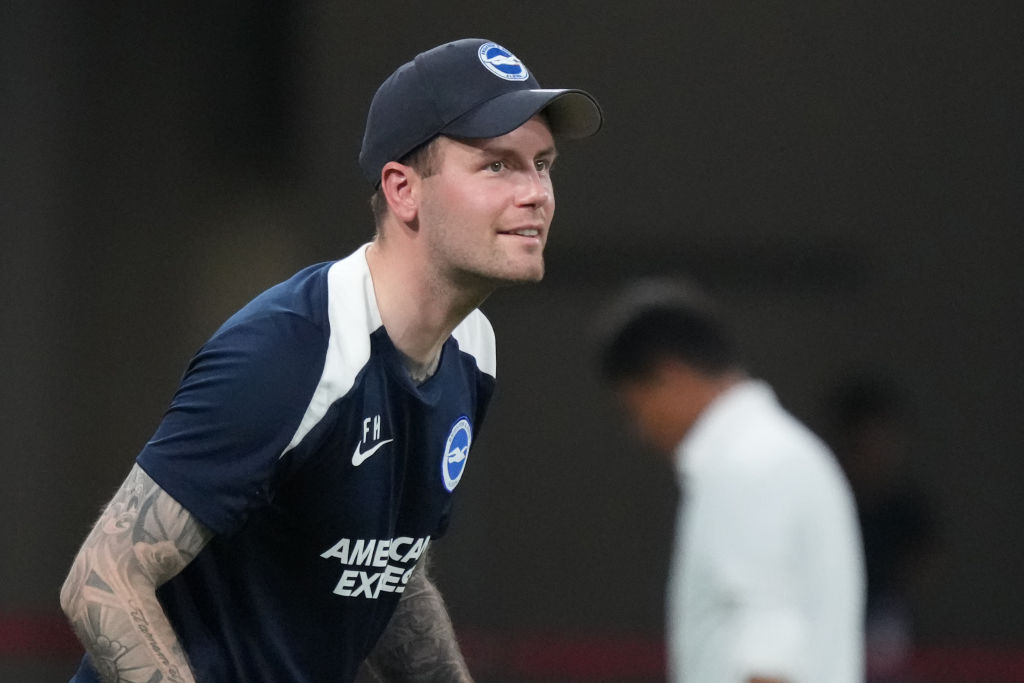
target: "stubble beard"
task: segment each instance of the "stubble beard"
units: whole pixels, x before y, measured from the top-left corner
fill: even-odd
[[[516,238],[496,236],[498,226],[486,226],[493,234],[491,242],[476,243],[473,238],[478,236],[483,227],[479,225],[464,224],[457,221],[441,207],[428,204],[422,209],[427,224],[434,226],[428,247],[431,260],[437,267],[435,272],[439,279],[438,285],[445,283],[460,291],[480,293],[485,298],[492,290],[511,285],[539,282],[545,274],[543,251],[537,256],[523,254],[521,259],[505,250],[510,247],[520,249],[515,244],[503,244],[503,240]]]
[[[480,264],[455,260],[450,261],[443,277],[455,287],[467,291],[477,291],[486,294],[496,289],[516,285],[536,283],[542,280],[545,273],[545,266],[542,258],[538,265],[529,269],[517,265],[510,260],[503,263],[490,263]]]
[[[483,253],[464,248],[465,242],[458,239],[451,239],[453,233],[447,233],[444,239],[435,240],[431,247],[433,262],[440,265],[439,276],[456,288],[468,291],[481,291],[487,293],[498,288],[512,285],[533,283],[541,281],[545,273],[545,265],[543,254],[526,262],[520,262],[514,257],[497,248],[487,250]],[[499,237],[499,241],[503,239],[516,239]]]

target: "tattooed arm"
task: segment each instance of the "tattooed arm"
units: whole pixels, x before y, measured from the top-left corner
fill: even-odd
[[[473,683],[457,643],[452,625],[439,591],[426,575],[426,557],[420,559],[421,566],[412,574],[394,614],[367,661],[370,670],[382,680],[415,683]]]
[[[100,677],[105,682],[154,680],[193,683],[194,678],[179,642],[155,594],[156,588],[180,572],[199,552],[213,535],[147,475],[136,464],[91,531],[77,555],[61,592],[61,604]]]

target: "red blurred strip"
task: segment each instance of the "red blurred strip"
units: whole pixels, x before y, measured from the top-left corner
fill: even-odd
[[[1014,682],[1024,681],[1024,651],[1018,648],[999,647],[961,644],[947,647],[935,646],[916,649],[909,663],[909,673],[915,680],[959,682],[963,681]]]
[[[460,642],[472,668],[482,673],[497,672],[518,676],[525,680],[535,679],[589,681],[616,679],[657,679],[664,676],[664,647],[660,636],[653,634],[619,633],[504,633],[489,631],[470,630],[460,632]],[[1019,683],[1024,680],[1024,647],[952,644],[916,648],[908,666],[907,677],[922,683],[985,681],[989,683]],[[0,614],[0,657],[76,658],[83,650],[61,614],[27,612]]]
[[[31,613],[0,613],[0,656],[10,657],[14,656],[75,657],[81,655],[82,649],[66,620],[63,616],[49,613]]]
[[[559,633],[537,634],[501,634],[477,631],[459,631],[460,644],[472,668],[481,672],[501,672],[527,678],[556,678],[560,680],[579,680],[598,681],[608,679],[630,677],[658,678],[664,676],[664,648],[660,638],[635,634],[575,634]]]

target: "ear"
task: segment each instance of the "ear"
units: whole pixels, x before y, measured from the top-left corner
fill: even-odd
[[[420,177],[413,168],[391,160],[381,170],[381,189],[392,214],[401,221],[405,223],[411,223],[416,217],[418,210],[419,187]]]

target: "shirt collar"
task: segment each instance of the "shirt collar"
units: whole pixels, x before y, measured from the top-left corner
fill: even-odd
[[[748,411],[760,405],[766,405],[776,401],[775,394],[769,385],[761,380],[745,379],[730,387],[715,398],[701,413],[694,424],[680,442],[674,453],[674,461],[678,474],[681,478],[700,469],[708,460],[721,442],[735,431],[737,422],[742,422]]]

